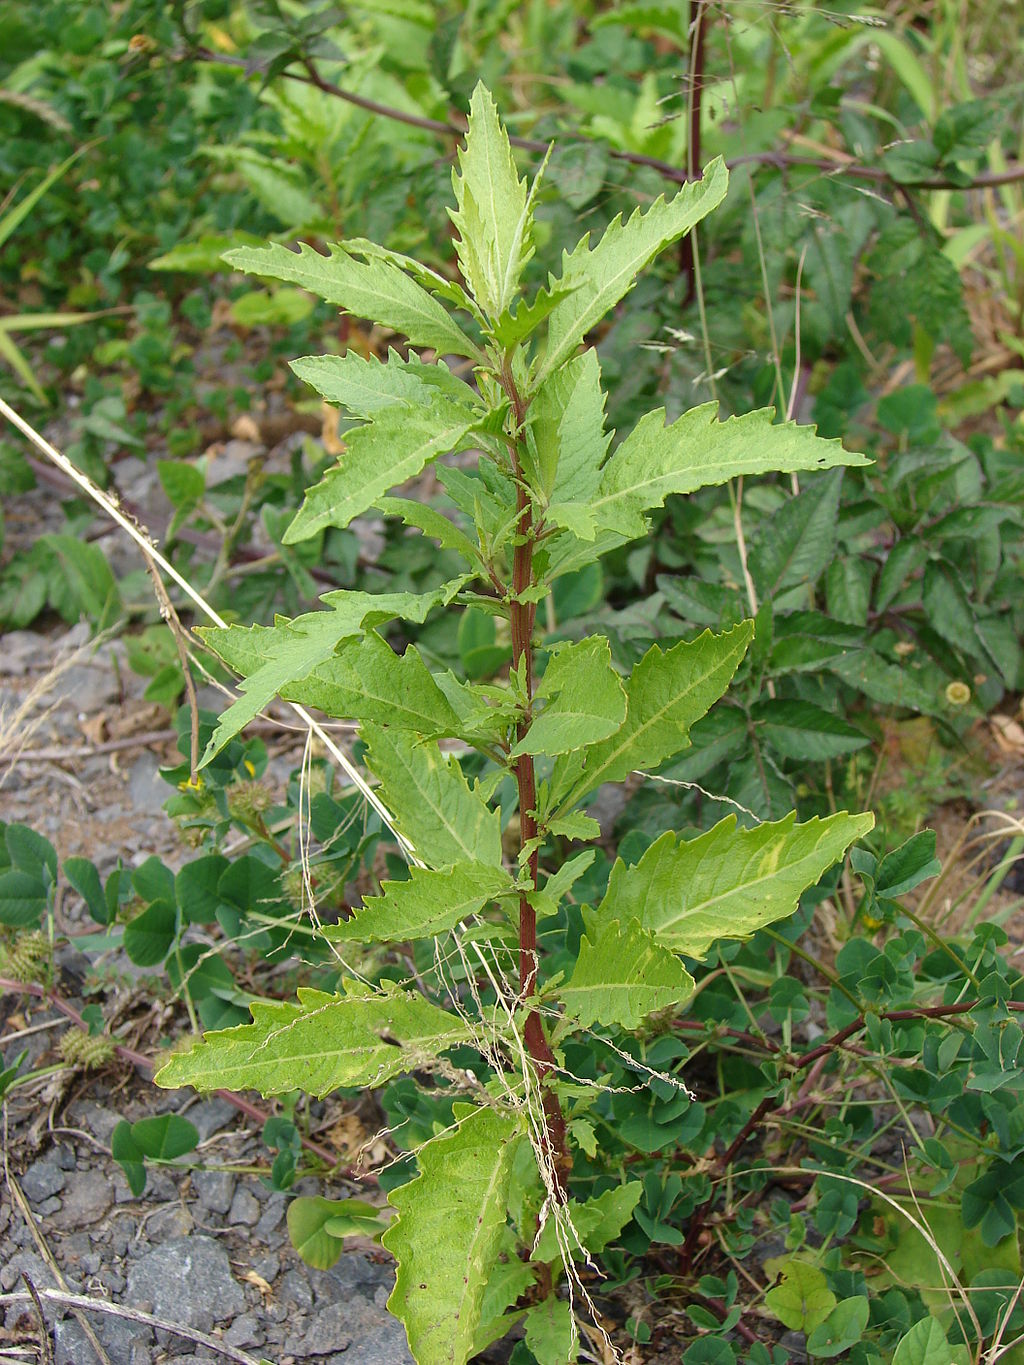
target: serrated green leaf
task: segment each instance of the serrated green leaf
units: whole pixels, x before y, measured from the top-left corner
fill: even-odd
[[[388,407],[406,404],[428,404],[438,396],[476,408],[474,391],[454,375],[442,361],[427,365],[413,356],[404,359],[392,349],[384,363],[374,356],[365,358],[352,350],[344,354],[300,357],[290,363],[290,367],[300,380],[311,386],[329,402],[339,405],[354,417],[369,420]]]
[[[390,1312],[404,1322],[411,1351],[419,1365],[465,1365],[474,1347],[484,1293],[501,1244],[515,1146],[522,1129],[520,1118],[494,1109],[480,1107],[461,1119],[455,1131],[436,1136],[417,1150],[420,1175],[388,1195],[399,1216],[384,1235],[383,1244],[399,1263],[395,1286],[387,1303]]]
[[[538,385],[570,357],[587,334],[629,290],[638,272],[666,247],[682,236],[723,200],[728,186],[728,172],[720,158],[704,168],[702,180],[685,185],[669,202],[660,197],[646,212],[636,211],[625,224],[617,216],[607,228],[600,242],[591,250],[588,233],[571,253],[563,253],[561,277],[549,280],[551,289],[562,287],[572,290],[550,312],[546,347],[538,365],[534,383]]]
[[[874,827],[874,816],[841,813],[796,824],[795,812],[776,822],[738,830],[733,814],[693,840],[678,842],[670,830],[657,839],[633,868],[618,860],[613,867],[606,896],[599,907],[600,915],[637,919],[660,943],[676,952],[700,959],[718,939],[746,938],[759,928],[794,913],[800,896],[846,853],[847,847]]]
[[[836,531],[842,476],[839,472],[803,488],[797,496],[790,498],[762,528],[750,551],[749,564],[752,577],[762,597],[773,596],[782,589],[805,581],[814,581],[835,555]]]
[[[500,811],[491,811],[479,795],[470,788],[455,755],[443,754],[434,743],[419,743],[407,732],[393,731],[365,723],[362,732],[369,745],[368,764],[381,780],[384,798],[402,834],[410,841],[421,859],[436,869],[467,861],[501,866]]]
[[[602,919],[592,914],[586,917],[586,933],[581,941],[576,965],[570,980],[557,988],[557,996],[564,1003],[566,1014],[574,1019],[581,1028],[618,1025],[626,1029],[637,1029],[648,1014],[680,1004],[692,994],[695,983],[674,952],[662,946],[635,920]]]
[[[839,715],[808,702],[794,699],[767,699],[751,708],[751,718],[765,741],[784,757],[796,760],[816,762],[853,752],[870,744],[869,738]]]
[[[222,660],[244,676],[239,689],[243,695],[222,714],[199,765],[204,766],[285,687],[302,681],[316,668],[330,659],[341,642],[359,635],[362,630],[398,617],[421,623],[434,607],[447,603],[462,584],[461,579],[426,594],[373,594],[343,590],[326,594],[322,599],[327,608],[288,620],[280,618],[273,627],[200,628],[198,632]]]
[[[571,755],[556,762],[551,789],[560,793],[560,805],[571,805],[603,783],[622,780],[633,770],[656,766],[686,746],[688,729],[722,696],[746,651],[753,634],[753,623],[748,621],[719,636],[707,631],[692,642],[682,642],[666,651],[654,644],[633,670],[626,683],[627,711],[625,722],[615,734],[589,748],[584,756]]]
[[[483,568],[479,548],[453,521],[442,512],[425,504],[408,499],[388,495],[377,499],[376,509],[386,516],[396,516],[409,526],[438,541],[441,548],[454,550],[476,568]]]
[[[319,1098],[342,1086],[380,1086],[397,1075],[414,1068],[418,1060],[468,1040],[469,1028],[456,1016],[417,995],[393,987],[378,994],[335,995],[300,988],[297,1003],[253,1001],[250,1007],[254,1022],[207,1035],[164,1063],[153,1079],[165,1089],[189,1085],[202,1092],[223,1087],[235,1090],[254,1089],[266,1096],[300,1089]]]
[[[303,242],[297,252],[277,243],[261,248],[242,247],[225,253],[224,260],[238,270],[295,284],[349,313],[381,324],[405,335],[413,346],[428,347],[441,354],[451,353],[479,359],[478,348],[450,317],[441,304],[397,266],[376,256],[361,262],[342,245],[331,246],[326,257]],[[353,250],[358,250],[357,243],[349,243]]]
[[[512,304],[523,268],[533,254],[531,235],[532,217],[526,183],[519,179],[506,131],[500,122],[493,99],[483,83],[478,83],[471,98],[468,132],[464,146],[458,150],[458,170],[452,173],[457,209],[448,211],[457,230],[455,246],[464,277],[483,312],[496,319]]]
[[[513,756],[524,754],[545,754],[554,756],[585,747],[612,734],[620,728],[626,716],[626,691],[619,676],[612,667],[610,647],[606,637],[592,636],[578,642],[558,644],[552,647],[546,670],[535,692],[535,700],[547,703],[534,718],[526,734],[511,751]]]
[[[544,1365],[569,1365],[578,1360],[579,1348],[579,1335],[574,1323],[572,1311],[568,1302],[553,1294],[530,1309],[525,1316],[525,1341],[536,1360]]]
[[[864,456],[846,451],[837,439],[819,437],[814,426],[801,426],[793,422],[775,423],[773,407],[718,421],[716,402],[695,407],[666,428],[663,408],[647,413],[608,459],[591,507],[597,524],[633,538],[646,533],[645,511],[663,505],[667,495],[685,493],[747,475],[827,469],[837,465],[863,465],[870,462]]]
[[[468,916],[478,913],[490,900],[513,887],[512,878],[503,868],[479,863],[462,862],[443,870],[412,867],[407,882],[383,882],[380,896],[366,897],[362,906],[347,921],[325,927],[325,936],[332,941],[397,942],[435,936],[453,928]]]
[[[286,545],[297,543],[328,527],[346,527],[352,519],[372,507],[387,490],[417,475],[425,466],[440,455],[458,451],[479,420],[469,409],[436,395],[423,404],[397,404],[381,409],[374,420],[345,434],[346,449],[338,465],[327,471],[321,482],[308,489],[303,504],[282,538]]]
[[[594,519],[590,504],[601,480],[600,467],[606,456],[611,434],[604,431],[605,403],[597,352],[589,349],[554,372],[540,388],[530,408],[529,447],[536,474],[536,488],[551,504],[545,514],[545,522],[566,526],[576,534],[586,533],[587,539],[594,539]]]
[[[400,656],[374,631],[368,631],[361,639],[343,643],[337,653],[315,668],[302,682],[282,689],[281,694],[285,699],[316,707],[331,717],[370,720],[427,734],[451,735],[458,731],[458,718],[412,644]]]
[[[584,1201],[569,1200],[566,1212],[584,1248],[591,1254],[599,1254],[618,1236],[629,1221],[643,1193],[642,1181],[631,1181],[608,1189],[600,1195]],[[553,1217],[546,1224],[531,1255],[533,1262],[553,1262],[559,1258],[559,1249]],[[577,1257],[583,1255],[578,1246],[573,1248],[573,1254]]]

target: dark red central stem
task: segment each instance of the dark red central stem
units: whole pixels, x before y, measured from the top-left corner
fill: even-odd
[[[517,479],[517,532],[513,560],[510,611],[513,668],[523,670],[527,703],[516,729],[517,740],[524,739],[531,725],[534,687],[532,645],[536,605],[523,597],[534,584],[533,555],[536,531],[532,504],[523,480],[518,448],[525,428],[525,407],[510,372],[506,369],[501,379],[513,406],[515,433],[510,445],[514,472]],[[529,1009],[523,1038],[541,1087],[547,1142],[558,1189],[563,1195],[571,1163],[566,1144],[566,1126],[559,1101],[546,1082],[553,1074],[555,1060],[537,1009]],[[523,754],[514,760],[518,791],[521,851],[533,842],[527,864],[531,881],[536,889],[539,868],[536,780],[533,755]],[[536,912],[528,892],[520,894],[519,953],[519,982],[521,998],[527,999],[534,994],[538,971]]]

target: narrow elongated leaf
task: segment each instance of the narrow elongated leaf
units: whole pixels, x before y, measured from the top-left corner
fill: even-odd
[[[376,507],[383,515],[399,517],[405,525],[412,527],[437,540],[441,548],[454,550],[475,567],[483,567],[478,547],[449,517],[437,509],[413,500],[389,495],[377,499]]]
[[[365,628],[399,617],[420,623],[434,607],[448,602],[461,585],[460,579],[427,594],[372,594],[342,590],[324,595],[323,600],[329,609],[302,615],[290,621],[281,618],[273,627],[201,628],[199,633],[222,660],[244,676],[239,688],[243,695],[222,714],[200,763],[202,767],[285,687],[304,679],[321,664],[330,659],[340,642],[356,636]]]
[[[576,966],[569,981],[557,989],[558,998],[564,1002],[566,1012],[582,1028],[617,1025],[627,1029],[636,1029],[648,1014],[680,1004],[692,994],[695,983],[674,952],[662,946],[635,920],[604,919],[591,915],[581,942]]]
[[[346,527],[352,519],[373,506],[379,497],[394,486],[412,478],[437,456],[459,450],[478,420],[470,410],[441,396],[422,404],[395,404],[381,410],[374,420],[345,434],[346,450],[337,466],[329,470],[320,483],[308,490],[303,504],[282,539],[289,545],[308,538],[327,527]]]
[[[419,1177],[388,1194],[399,1215],[384,1235],[383,1243],[399,1263],[395,1286],[388,1301],[388,1309],[405,1324],[410,1349],[419,1365],[465,1365],[473,1348],[484,1292],[501,1243],[516,1139],[521,1135],[521,1119],[491,1108],[478,1108],[461,1118],[455,1131],[437,1136],[418,1149]]]
[[[314,706],[334,717],[373,720],[426,734],[452,734],[458,730],[458,718],[424,663],[415,646],[410,645],[403,656],[397,655],[376,632],[370,631],[360,639],[343,645],[338,653],[320,665],[301,683],[282,689],[281,695],[287,699]]]
[[[345,922],[325,927],[325,936],[333,941],[396,942],[435,936],[453,928],[468,916],[478,913],[491,899],[513,887],[512,877],[502,868],[478,863],[463,862],[441,871],[413,866],[409,881],[383,883],[380,896],[366,897],[362,906]]]
[[[645,511],[663,505],[667,495],[686,493],[745,475],[820,470],[839,465],[863,465],[869,463],[865,456],[846,451],[838,439],[819,438],[815,427],[775,422],[773,407],[719,421],[715,402],[694,407],[666,428],[663,408],[647,413],[613,453],[604,468],[592,509],[597,524],[635,538],[646,533]]]
[[[756,704],[751,713],[752,718],[765,739],[784,757],[805,761],[821,761],[856,751],[870,743],[868,737],[841,716],[810,703],[793,699],[771,699]]]
[[[497,320],[512,303],[523,268],[532,254],[531,229],[532,220],[526,183],[519,179],[506,131],[499,121],[496,107],[487,87],[478,82],[471,98],[468,133],[465,144],[458,152],[458,171],[452,172],[457,209],[448,211],[457,230],[455,246],[464,277],[482,310]]]
[[[225,253],[224,259],[237,270],[296,284],[350,314],[381,324],[405,335],[413,346],[432,348],[440,354],[451,353],[479,359],[478,347],[451,318],[443,306],[395,264],[375,256],[361,262],[342,245],[332,246],[326,257],[304,243],[297,252],[277,243],[261,248],[241,247]],[[351,243],[352,250],[358,250],[357,243]]]
[[[550,281],[551,289],[562,287],[572,290],[555,306],[549,317],[547,345],[534,379],[538,385],[572,355],[585,336],[629,290],[636,276],[660,251],[681,237],[723,200],[728,186],[728,172],[720,158],[704,168],[702,180],[685,185],[669,202],[660,197],[645,213],[638,209],[624,225],[618,216],[609,225],[599,243],[591,250],[588,233],[571,253],[563,253],[561,277]]]
[[[626,717],[626,692],[621,680],[612,667],[610,647],[605,637],[589,637],[581,641],[556,645],[535,694],[537,700],[550,699],[533,721],[525,737],[512,750],[513,754],[564,754],[609,736],[619,729]]]
[[[651,844],[637,865],[629,867],[617,859],[599,913],[638,920],[663,946],[692,957],[703,957],[716,940],[748,938],[755,930],[794,913],[801,893],[816,884],[825,871],[842,858],[849,846],[874,826],[872,814],[851,815],[843,812],[797,825],[795,814],[748,829],[736,829],[736,815],[730,815],[694,840],[677,842],[671,830]]]
[[[582,515],[593,539],[593,518],[591,504],[601,478],[600,467],[605,458],[611,435],[604,430],[605,402],[597,353],[591,348],[552,374],[539,391],[530,409],[530,444],[537,477],[537,487],[551,503],[545,514],[545,521],[558,525],[567,525],[567,513],[561,510],[565,504],[577,504],[572,530]]]
[[[837,524],[842,475],[837,473],[803,488],[799,495],[788,500],[762,529],[751,549],[749,561],[751,574],[759,591],[764,597],[773,596],[786,587],[816,579],[835,555]]]
[[[209,1034],[166,1062],[153,1079],[165,1089],[189,1085],[201,1091],[224,1087],[235,1090],[254,1089],[266,1096],[300,1089],[319,1098],[342,1086],[378,1086],[414,1067],[423,1058],[465,1041],[470,1031],[459,1018],[421,997],[394,987],[379,994],[334,995],[300,988],[297,1003],[251,1002],[252,1023]]]
[[[583,758],[574,754],[556,763],[551,789],[560,794],[560,805],[572,804],[604,782],[621,781],[633,770],[656,766],[688,745],[687,731],[724,693],[752,638],[753,624],[749,620],[718,636],[706,631],[693,642],[682,642],[664,652],[655,644],[637,664],[626,684],[627,712],[623,725],[610,737],[591,747]]]
[[[384,800],[395,818],[400,832],[411,842],[421,859],[436,869],[467,861],[501,866],[500,811],[491,811],[484,800],[470,788],[454,755],[443,754],[434,743],[419,743],[407,732],[389,730],[365,723],[362,731],[369,745],[368,764],[381,780]]]
[[[427,404],[440,395],[455,403],[472,404],[473,391],[453,374],[443,362],[427,364],[413,357],[405,360],[392,350],[385,363],[374,357],[365,358],[352,350],[341,356],[331,355],[301,357],[291,362],[292,371],[328,401],[339,405],[356,418],[370,419],[387,407],[405,404]]]

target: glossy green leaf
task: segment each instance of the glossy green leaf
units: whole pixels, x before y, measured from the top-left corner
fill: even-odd
[[[581,941],[576,965],[568,982],[558,987],[557,996],[564,1004],[565,1012],[582,1028],[617,1025],[627,1029],[637,1029],[648,1014],[682,1004],[694,991],[694,981],[673,951],[664,947],[634,919],[623,923],[591,914],[585,918],[586,932]]]
[[[195,1125],[185,1118],[176,1114],[165,1114],[145,1118],[132,1124],[131,1129],[133,1141],[146,1158],[162,1161],[170,1161],[195,1150],[201,1137]]]
[[[522,1130],[519,1117],[490,1108],[479,1108],[461,1117],[455,1130],[436,1136],[417,1150],[420,1175],[391,1193],[388,1199],[399,1215],[383,1237],[384,1246],[399,1261],[395,1285],[387,1308],[405,1324],[410,1349],[418,1365],[465,1365],[474,1347],[484,1293],[497,1256],[506,1219],[506,1209],[515,1144]]]
[[[253,1023],[209,1034],[165,1062],[154,1078],[164,1089],[190,1085],[197,1089],[255,1089],[268,1096],[297,1089],[321,1097],[342,1086],[379,1086],[416,1064],[417,1057],[436,1054],[469,1038],[468,1027],[457,1017],[417,995],[393,987],[378,994],[331,995],[320,991],[300,989],[297,1003],[252,1001]]]
[[[871,814],[851,815],[843,812],[797,825],[795,814],[748,829],[736,829],[736,815],[729,815],[710,830],[692,840],[678,841],[670,830],[658,838],[633,868],[617,860],[612,870],[608,891],[598,911],[603,915],[637,919],[662,945],[692,957],[703,957],[716,940],[746,938],[757,929],[794,913],[801,893],[816,884],[825,871],[842,858],[850,844],[870,831],[875,821]]]
[[[535,715],[526,735],[513,747],[512,754],[544,754],[555,756],[588,746],[615,733],[626,718],[626,692],[621,679],[612,667],[610,647],[606,638],[593,636],[577,642],[559,644],[552,647],[546,669],[535,691],[535,701],[547,703]]]
[[[366,897],[362,906],[346,921],[325,927],[325,936],[332,941],[397,942],[435,936],[453,928],[467,917],[479,913],[490,901],[513,886],[512,878],[502,867],[464,861],[442,871],[412,866],[409,880],[382,882],[381,895]]]
[[[825,1320],[809,1331],[807,1343],[808,1354],[815,1359],[831,1359],[847,1351],[862,1338],[868,1322],[869,1312],[869,1303],[866,1296],[858,1295],[838,1301]]]

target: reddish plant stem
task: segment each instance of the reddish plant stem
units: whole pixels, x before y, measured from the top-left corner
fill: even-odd
[[[690,0],[689,23],[690,39],[689,88],[689,132],[687,152],[687,174],[690,179],[696,178],[701,162],[701,127],[705,58],[706,0]],[[679,250],[679,268],[686,281],[686,292],[682,307],[688,307],[694,300],[696,293],[696,276],[692,230],[681,239]]]
[[[35,982],[21,982],[0,977],[0,991],[28,995],[41,1000],[63,1015],[82,1030],[88,1032],[89,1026],[77,1008],[58,994]],[[371,1173],[357,1173],[350,1168],[338,1169],[337,1153],[303,1136],[300,1141],[303,1147],[323,1160],[335,1174],[351,1181],[369,1185],[378,1185],[377,1177]],[[224,1099],[239,1111],[262,1125],[271,1115],[236,1093],[223,1089],[213,1092],[217,1098]],[[155,1064],[151,1058],[122,1044],[115,1044],[116,1053],[123,1060],[141,1070],[153,1072]]]
[[[513,555],[510,613],[513,668],[523,667],[527,704],[516,730],[517,740],[525,738],[532,722],[533,674],[532,643],[536,606],[522,597],[533,584],[533,554],[536,530],[531,501],[523,480],[518,451],[527,412],[510,371],[506,365],[501,380],[512,403],[516,434],[509,444],[517,483],[517,540]],[[566,1143],[566,1125],[558,1098],[545,1083],[555,1068],[555,1059],[546,1037],[538,1010],[530,1009],[524,1029],[524,1041],[540,1085],[545,1118],[546,1138],[558,1190],[564,1196],[571,1163]],[[536,912],[528,893],[519,895],[519,984],[521,998],[528,999],[534,992],[538,971]],[[514,760],[518,791],[520,826],[520,851],[537,838],[535,766],[533,756],[525,753]],[[531,881],[536,888],[539,869],[539,849],[535,845],[527,860]]]

